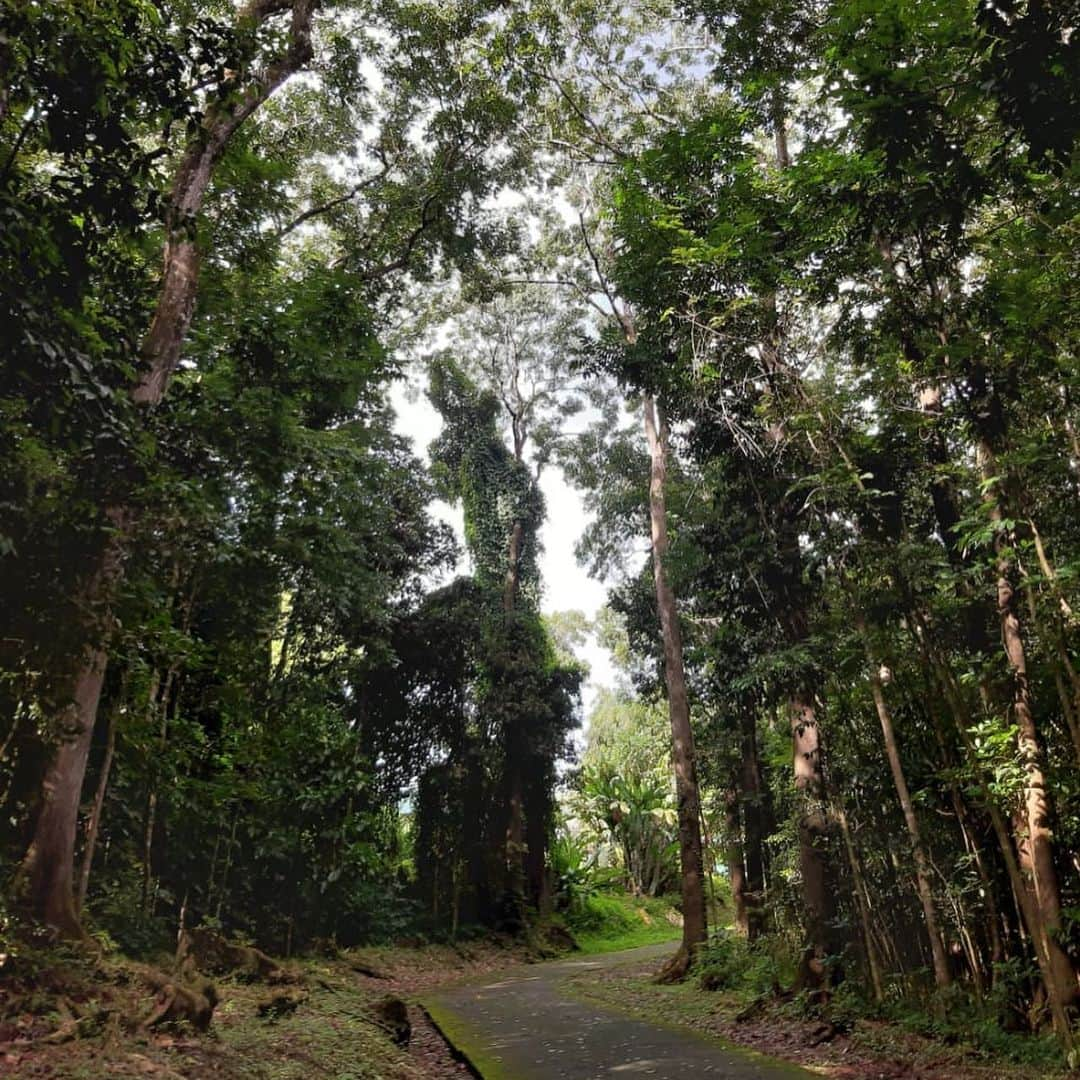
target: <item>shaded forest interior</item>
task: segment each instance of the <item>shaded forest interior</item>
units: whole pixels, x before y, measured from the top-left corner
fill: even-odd
[[[1045,0],[753,0],[660,2],[433,0],[0,0],[0,977],[18,989],[0,1015],[0,1047],[39,1029],[41,972],[76,955],[130,957],[163,1010],[141,1023],[211,1025],[217,992],[204,975],[240,971],[278,987],[286,1013],[303,1000],[277,959],[398,943],[506,942],[537,955],[682,938],[657,980],[738,994],[747,1017],[795,1015],[821,1023],[823,1040],[869,1018],[965,1047],[977,1058],[1052,1071],[1080,1067],[1080,294],[1080,10]],[[560,536],[608,594],[598,612],[545,605],[545,537]],[[551,484],[583,512],[573,523],[548,512]]]

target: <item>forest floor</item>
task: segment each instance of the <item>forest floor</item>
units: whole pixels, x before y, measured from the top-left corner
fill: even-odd
[[[269,986],[230,977],[213,981],[219,998],[208,1033],[202,1035],[185,1024],[147,1029],[137,1022],[152,1011],[156,996],[139,982],[139,965],[70,948],[38,954],[11,978],[0,979],[0,1075],[13,1080],[108,1080],[131,1077],[146,1080],[310,1080],[320,1077],[344,1080],[439,1080],[470,1075],[415,1002],[420,992],[537,959],[537,952],[519,943],[496,938],[456,945],[355,949],[333,958],[304,959],[284,964],[289,980],[285,986]],[[389,998],[405,1002],[412,1031],[407,1049],[397,1046],[379,1006]]]
[[[950,1045],[884,1021],[855,1019],[849,1029],[820,1042],[820,1025],[782,1004],[767,1005],[741,1023],[735,1018],[747,1003],[744,994],[701,991],[696,979],[674,986],[658,986],[649,980],[673,943],[669,940],[617,955],[611,949],[640,944],[641,928],[624,926],[606,935],[598,931],[574,959],[525,968],[553,952],[552,947],[491,937],[452,945],[373,947],[284,963],[286,982],[273,986],[232,977],[213,980],[219,998],[208,1034],[199,1034],[186,1024],[148,1028],[138,1022],[153,1011],[156,995],[141,982],[139,964],[85,950],[59,948],[11,958],[0,972],[0,1075],[15,1080],[127,1080],[200,1080],[206,1076],[226,1080],[440,1080],[471,1075],[418,1003],[423,1000],[447,1035],[464,1046],[477,1034],[456,1026],[437,1004],[452,987],[488,988],[486,1006],[519,1016],[518,1034],[538,1028],[556,1055],[574,1051],[570,1028],[577,1011],[585,1017],[583,1033],[604,1048],[603,1028],[622,1037],[629,1064],[638,1062],[649,1075],[662,1075],[653,1065],[671,1045],[671,1032],[693,1032],[703,1075],[741,1077],[745,1072],[717,1067],[728,1061],[745,1062],[733,1045],[802,1066],[812,1073],[841,1080],[1016,1080],[1064,1075],[1042,1060],[1013,1065],[959,1040]],[[394,1026],[381,1006],[390,1000],[406,1010],[412,1033],[407,1047],[395,1045]],[[649,934],[670,939],[678,930],[655,919],[645,924]],[[656,1054],[646,1060],[639,1050],[654,1040]],[[483,1076],[518,1076],[494,1069]],[[539,1076],[579,1075],[548,1070]],[[679,1075],[697,1075],[691,1066]]]
[[[1014,1063],[1001,1060],[962,1042],[952,1044],[908,1031],[898,1024],[879,1020],[855,1019],[846,1032],[826,1033],[820,1021],[801,1017],[781,1004],[763,1006],[748,1020],[736,1020],[747,1004],[745,997],[732,993],[703,991],[695,979],[676,985],[657,985],[650,980],[657,967],[655,957],[644,953],[626,963],[569,973],[562,985],[565,995],[588,1005],[614,1010],[627,1016],[673,1024],[717,1040],[722,1045],[734,1045],[799,1064],[811,1072],[835,1080],[1029,1080],[1072,1075],[1046,1061]]]

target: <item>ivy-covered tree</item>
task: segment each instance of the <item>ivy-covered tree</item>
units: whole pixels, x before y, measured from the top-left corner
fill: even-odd
[[[493,877],[472,887],[491,899],[481,917],[516,929],[524,925],[526,900],[540,910],[549,903],[545,856],[552,823],[556,762],[570,753],[567,737],[575,721],[581,669],[560,659],[540,617],[539,532],[545,510],[538,480],[526,458],[527,443],[540,397],[524,385],[537,374],[527,368],[516,345],[508,346],[509,374],[493,388],[474,382],[456,363],[445,357],[434,367],[430,397],[443,418],[444,430],[431,449],[442,492],[463,505],[466,539],[483,612],[484,639],[474,707],[488,738],[499,748],[489,770],[497,813],[489,813],[488,850],[499,853]],[[500,420],[511,432],[512,450],[499,428]],[[489,362],[488,374],[501,369]]]

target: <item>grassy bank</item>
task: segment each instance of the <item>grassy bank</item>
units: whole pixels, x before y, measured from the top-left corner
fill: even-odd
[[[681,918],[669,898],[634,897],[618,891],[598,891],[585,897],[575,909],[566,916],[566,923],[581,951],[587,954],[605,953],[668,941],[677,941],[681,936]]]
[[[664,1021],[713,1038],[795,1063],[838,1080],[872,1080],[917,1077],[921,1080],[1021,1080],[1069,1076],[1052,1038],[1006,1033],[997,1026],[989,1038],[955,1008],[934,1021],[928,1007],[905,1016],[895,1009],[870,1010],[841,989],[827,1013],[814,1009],[799,995],[777,998],[749,984],[772,973],[777,963],[774,957],[743,957],[737,977],[728,977],[723,963],[711,969],[721,988],[710,992],[701,988],[701,972],[680,985],[656,985],[652,980],[656,962],[644,961],[571,977],[566,988],[577,998],[647,1020],[663,1017]]]

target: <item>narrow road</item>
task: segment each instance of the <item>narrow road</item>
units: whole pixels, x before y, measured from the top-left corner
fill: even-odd
[[[592,1080],[645,1077],[667,1080],[704,1077],[720,1080],[802,1080],[813,1075],[795,1066],[738,1050],[684,1029],[665,1025],[663,1016],[651,1021],[633,1018],[591,1003],[583,1003],[566,993],[564,980],[589,969],[603,969],[656,957],[657,967],[673,946],[666,944],[599,956],[559,961],[518,968],[507,975],[430,994],[422,1001],[445,1036],[486,1080]]]

